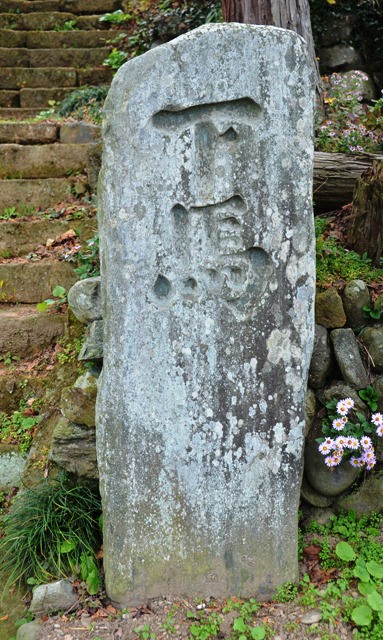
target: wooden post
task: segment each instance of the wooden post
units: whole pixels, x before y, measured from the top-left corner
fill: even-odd
[[[362,255],[365,251],[375,267],[379,265],[383,250],[383,157],[379,157],[373,161],[372,167],[363,173],[356,183],[353,199],[353,205],[348,236],[348,246]]]

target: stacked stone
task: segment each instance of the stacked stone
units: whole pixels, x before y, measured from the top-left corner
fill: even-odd
[[[350,397],[354,400],[357,411],[369,418],[369,409],[359,396],[357,392],[371,384],[380,397],[378,411],[383,409],[382,393],[383,389],[383,324],[381,320],[375,321],[367,317],[363,307],[370,306],[377,310],[382,306],[383,296],[379,297],[372,306],[368,286],[361,279],[348,282],[341,296],[335,288],[330,288],[316,296],[316,321],[314,347],[309,374],[309,386],[307,400],[307,423],[305,457],[305,472],[302,487],[302,497],[309,503],[317,507],[327,507],[331,505],[338,511],[352,508],[361,513],[380,510],[383,497],[381,483],[372,478],[367,480],[367,484],[375,487],[374,491],[368,491],[371,500],[366,501],[364,496],[366,484],[358,491],[349,496],[348,490],[357,478],[361,470],[346,463],[334,468],[331,474],[324,464],[323,457],[318,451],[316,439],[321,436],[321,423],[323,419],[325,405],[335,399]],[[377,455],[379,462],[383,461],[382,453],[378,450]]]
[[[70,291],[68,298],[73,311],[79,321],[87,325],[87,330],[84,344],[79,356],[79,360],[92,363],[89,369],[76,380],[73,386],[64,388],[61,397],[60,407],[62,415],[54,430],[50,455],[50,459],[69,472],[88,479],[98,479],[98,473],[96,455],[95,408],[97,389],[97,380],[99,376],[102,359],[102,330],[100,284],[100,278],[96,277],[77,282]]]

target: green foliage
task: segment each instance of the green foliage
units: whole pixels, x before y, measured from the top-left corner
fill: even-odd
[[[43,313],[49,310],[58,310],[61,306],[63,304],[67,302],[67,293],[65,288],[59,285],[56,285],[51,294],[55,297],[52,299],[47,299],[42,302],[37,304],[36,308],[39,312]]]
[[[298,593],[298,588],[294,583],[290,582],[286,582],[286,583],[278,588],[276,593],[273,599],[274,600],[281,603],[285,603],[294,600]]]
[[[54,26],[54,31],[59,32],[68,31],[72,31],[77,29],[76,24],[77,21],[72,19],[67,21],[62,24],[58,24]]]
[[[97,594],[100,588],[101,584],[99,570],[97,565],[95,561],[94,555],[88,555],[84,553],[80,557],[80,575],[82,580],[86,583],[86,587],[89,594],[93,595]],[[71,543],[71,548],[68,550],[71,551],[74,547]]]
[[[114,69],[118,69],[127,59],[141,54],[149,50],[154,42],[164,43],[203,24],[213,22],[218,22],[222,21],[221,4],[220,0],[181,0],[177,2],[170,0],[161,0],[155,3],[142,3],[143,7],[137,7],[137,3],[130,3],[129,12],[125,14],[119,11],[101,17],[99,21],[108,21],[114,24],[120,25],[124,23],[134,22],[135,29],[133,34],[118,34],[112,43],[119,44],[118,48],[114,48],[104,63]]]
[[[64,364],[77,361],[80,352],[83,344],[83,339],[78,338],[74,338],[72,342],[66,342],[62,340],[60,342],[61,349],[57,356],[58,361],[63,365]]]
[[[90,120],[99,124],[102,119],[102,108],[109,89],[108,86],[101,85],[96,87],[82,87],[69,94],[62,102],[57,111],[60,116],[65,117],[70,116],[79,120]]]
[[[0,442],[7,444],[18,444],[20,453],[24,455],[28,452],[37,426],[42,418],[38,415],[28,415],[32,412],[26,410],[28,409],[27,402],[22,400],[17,411],[15,411],[10,415],[0,412]],[[39,402],[34,402],[34,413],[36,414],[39,407]]]
[[[0,356],[0,363],[2,363],[6,366],[10,366],[15,362],[20,361],[21,358],[19,356],[11,355],[11,351],[10,353],[9,351],[4,354]]]
[[[150,630],[150,624],[146,624],[135,628],[134,630],[137,636],[142,640],[153,640],[156,638],[156,634]]]
[[[191,637],[200,640],[208,640],[209,638],[218,636],[222,620],[221,617],[214,612],[208,615],[203,613],[197,614],[187,611],[187,617],[193,621],[189,628],[191,635]]]
[[[360,105],[363,98],[363,83],[369,79],[362,71],[356,71],[346,79],[336,72],[326,79],[330,84],[331,89],[324,94],[325,116],[317,118],[316,137],[316,149],[320,151],[352,153],[377,152],[383,150],[383,138],[382,134],[383,118],[383,97],[376,101],[371,105]]]
[[[378,404],[377,402],[379,398],[379,394],[376,392],[372,386],[369,386],[359,391],[358,394],[362,400],[366,403],[372,412],[375,412],[378,408]]]
[[[347,282],[354,279],[360,279],[368,283],[383,278],[383,268],[375,268],[371,266],[371,261],[365,252],[361,257],[357,252],[345,249],[337,239],[327,235],[328,219],[321,217],[315,217],[315,224],[316,248],[317,284],[319,288],[324,288],[339,280],[344,280]]]
[[[5,590],[15,584],[37,584],[59,578],[78,574],[83,567],[91,587],[95,587],[95,576],[91,576],[94,566],[87,558],[95,559],[95,554],[101,542],[101,538],[98,520],[101,510],[100,496],[88,486],[75,484],[63,473],[55,480],[44,481],[38,486],[23,489],[14,500],[12,508],[4,520],[4,534],[0,542],[0,576]]]
[[[84,250],[80,249],[77,253],[76,256],[78,267],[74,269],[75,273],[78,275],[79,279],[83,279],[100,275],[99,246],[99,235],[97,231],[93,237],[86,242],[87,248]]]
[[[379,320],[381,317],[381,311],[374,308],[367,304],[362,307],[365,317],[370,318],[374,320]]]

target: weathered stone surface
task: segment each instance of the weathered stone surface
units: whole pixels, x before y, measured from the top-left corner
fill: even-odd
[[[84,122],[67,122],[60,125],[60,141],[64,144],[81,144],[95,142],[100,138],[100,128],[99,126]]]
[[[336,517],[335,513],[332,509],[326,508],[313,508],[315,509],[310,508],[308,515],[304,523],[306,525],[310,524],[314,519],[318,524],[326,526],[330,521]]]
[[[78,49],[61,49],[58,48],[54,49],[33,49],[28,52],[29,67],[42,67],[46,68],[59,67],[94,67],[98,65],[102,65],[103,61],[108,57],[110,51],[106,48]]]
[[[341,19],[334,17],[331,19],[327,19],[322,32],[321,37],[322,44],[326,47],[337,44],[341,41],[345,41],[350,38],[355,22],[355,16],[348,14],[343,14]]]
[[[0,40],[1,46],[26,46],[30,49],[35,48],[39,49],[43,48],[47,49],[68,47],[69,48],[86,48],[104,46],[115,36],[115,32],[101,31],[82,31],[44,32],[40,31],[22,32],[17,33],[24,37],[24,40],[15,40],[15,44],[8,44],[15,32],[11,31],[0,31]]]
[[[82,220],[71,221],[59,220],[41,219],[41,220],[22,222],[17,220],[5,221],[0,224],[0,257],[6,258],[11,257],[24,256],[37,249],[39,245],[46,245],[48,239],[54,239],[71,229],[77,232],[80,243],[82,237],[90,238],[91,232],[88,225],[84,225]]]
[[[77,74],[78,86],[88,85],[92,85],[107,84],[112,80],[114,71],[109,67],[99,67],[101,68],[78,69]]]
[[[368,476],[356,491],[346,496],[342,496],[336,500],[334,507],[337,513],[352,510],[356,512],[358,518],[375,513],[383,512],[383,476],[380,472],[379,474]]]
[[[0,123],[0,143],[31,144],[38,144],[51,143],[56,141],[58,133],[58,126],[55,124],[37,123],[31,124],[25,123],[21,124],[16,122]]]
[[[309,504],[316,507],[323,508],[329,507],[333,502],[334,498],[322,494],[315,490],[309,483],[304,475],[302,480],[301,489],[301,497]]]
[[[336,329],[331,332],[331,339],[333,344],[335,356],[344,380],[349,386],[357,390],[367,387],[371,381],[367,371],[362,360],[358,344],[352,328],[346,329]]]
[[[119,0],[61,0],[60,5],[60,9],[64,11],[69,11],[73,13],[79,13],[83,14],[90,13],[98,13],[102,14],[108,12],[112,12],[119,8],[120,4]]]
[[[14,207],[18,208],[22,204],[34,205],[36,207],[48,207],[67,199],[72,185],[75,182],[73,178],[47,178],[43,179],[22,179],[0,180],[0,209],[1,213],[7,207]]]
[[[315,319],[316,323],[326,328],[336,328],[343,327],[346,322],[346,317],[343,306],[342,300],[337,291],[332,287],[316,296],[315,305]]]
[[[79,321],[85,324],[102,319],[101,290],[101,277],[92,277],[77,282],[70,290],[68,294],[68,302],[74,314]]]
[[[21,108],[38,108],[40,109],[49,108],[49,101],[61,102],[67,96],[74,91],[74,87],[58,88],[53,87],[49,88],[20,88],[20,104]]]
[[[0,48],[0,67],[29,67],[29,57],[27,49],[5,48]]]
[[[320,402],[325,405],[335,399],[339,400],[350,397],[354,400],[356,410],[365,414],[366,418],[368,417],[368,409],[355,390],[345,383],[337,381],[332,383],[325,388],[318,391],[317,396]]]
[[[87,166],[89,149],[89,145],[83,144],[70,145],[59,143],[55,143],[48,146],[35,144],[34,145],[6,144],[0,145],[1,166],[0,169],[0,178],[55,178],[64,177],[76,173],[84,173]]]
[[[85,478],[92,479],[98,478],[98,474],[96,454],[96,436],[95,429],[84,426],[79,424],[71,423],[67,418],[63,417],[58,422],[53,432],[51,449],[49,457],[52,460],[59,466],[69,472]]]
[[[33,592],[30,610],[37,615],[42,615],[46,613],[61,611],[65,611],[75,606],[77,602],[77,598],[70,582],[66,580],[61,580],[52,583],[41,585],[35,588]]]
[[[354,329],[359,329],[366,324],[366,318],[363,311],[363,305],[370,305],[370,294],[367,285],[364,281],[356,279],[349,282],[345,287],[343,294],[343,304],[346,315],[348,325]]]
[[[52,291],[58,284],[63,287],[68,291],[76,281],[77,277],[73,269],[73,265],[65,262],[52,262],[48,263],[40,262],[34,263],[0,263],[0,280],[4,281],[1,290],[5,297],[7,302],[37,303],[52,297]]]
[[[0,445],[0,491],[9,490],[10,487],[19,487],[21,484],[22,475],[26,464],[26,460],[18,451],[18,446],[13,447],[9,445]]]
[[[76,84],[76,70],[68,68],[56,69],[51,68],[48,70],[36,68],[21,69],[10,67],[12,68],[2,67],[0,77],[0,88],[6,89],[46,87],[74,87]]]
[[[0,308],[0,355],[9,352],[13,355],[22,357],[31,356],[39,352],[44,348],[49,346],[65,333],[65,316],[58,314],[55,315],[39,313],[34,305],[25,304],[21,306],[2,304]]]
[[[267,598],[277,585],[297,577],[297,511],[300,489],[306,382],[313,337],[314,260],[311,203],[312,123],[312,89],[310,65],[303,42],[295,33],[271,27],[223,24],[204,26],[127,63],[117,73],[107,99],[100,211],[102,242],[105,337],[104,364],[98,407],[98,452],[104,508],[104,553],[108,596],[120,603],[136,602],[164,593],[225,597],[233,593]]]
[[[40,627],[41,625],[39,621],[35,620],[34,621],[25,623],[20,627],[18,628],[16,636],[16,640],[38,640],[40,632]]]
[[[17,107],[19,104],[19,92],[17,91],[4,90],[0,90],[0,107]]]
[[[352,46],[343,44],[321,49],[319,53],[321,64],[321,68],[325,71],[344,71],[356,69],[365,69],[360,55]]]
[[[85,338],[83,346],[78,357],[78,361],[91,361],[98,362],[103,359],[103,320],[96,320],[87,327]]]
[[[353,484],[360,473],[360,469],[352,466],[348,460],[344,460],[337,466],[330,470],[325,464],[324,457],[318,450],[318,443],[314,442],[310,442],[306,444],[304,460],[305,458],[305,475],[309,484],[320,494],[326,496],[333,497],[341,494]],[[316,437],[319,437],[319,432]]]
[[[0,29],[12,29],[24,31],[31,31],[52,30],[59,25],[63,26],[67,21],[76,19],[76,16],[70,13],[60,12],[33,12],[35,13],[15,14],[0,13]]]
[[[320,388],[325,384],[326,380],[330,374],[333,367],[332,356],[332,350],[330,344],[330,339],[327,331],[323,326],[316,324],[315,326],[314,345],[309,372],[309,383],[312,388],[316,389]]]
[[[0,29],[0,47],[4,47],[8,48],[15,47],[22,47],[26,46],[26,32],[19,31],[15,31],[10,29]]]
[[[61,410],[63,414],[69,421],[89,427],[95,427],[95,407],[97,392],[97,378],[88,372],[78,378],[73,386],[64,389],[61,396]]]
[[[305,436],[307,436],[309,432],[314,418],[316,413],[316,397],[314,391],[308,387],[306,395],[306,407],[305,414],[306,418],[305,425]]]
[[[359,336],[360,341],[364,344],[372,360],[372,368],[377,373],[383,373],[383,326],[376,326],[374,327],[365,327],[362,331]]]

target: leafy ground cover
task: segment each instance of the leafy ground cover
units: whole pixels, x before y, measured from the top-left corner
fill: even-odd
[[[383,636],[383,551],[382,516],[374,515],[357,520],[354,513],[330,518],[325,525],[303,516],[300,534],[300,578],[296,584],[288,583],[280,587],[273,601],[260,603],[254,599],[242,600],[235,597],[225,601],[181,599],[177,601],[165,597],[133,609],[119,611],[109,603],[102,588],[91,597],[87,591],[85,581],[80,578],[73,582],[79,598],[78,610],[44,619],[39,636],[45,640],[57,640],[64,637],[69,640],[139,639],[143,640],[184,639],[210,640],[215,638],[237,640],[261,640],[265,638],[302,640],[307,637],[316,640],[380,640]]]

